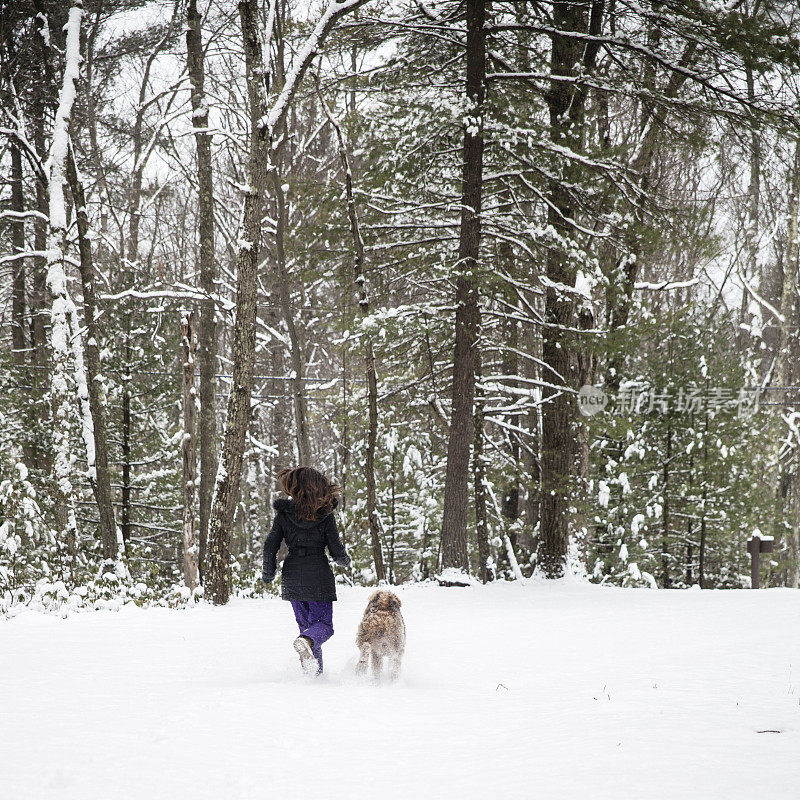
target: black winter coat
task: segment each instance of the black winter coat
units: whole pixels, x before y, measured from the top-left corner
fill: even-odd
[[[278,499],[272,504],[276,512],[271,530],[264,543],[263,558],[263,579],[266,584],[273,580],[277,572],[276,557],[282,541],[286,542],[289,552],[282,565],[282,596],[283,600],[308,601],[336,601],[336,593],[334,576],[325,554],[326,547],[337,564],[343,567],[349,566],[350,558],[339,536],[333,511],[319,520],[311,521],[302,520],[298,517],[293,499]]]

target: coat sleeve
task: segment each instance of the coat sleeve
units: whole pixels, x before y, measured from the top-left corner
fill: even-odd
[[[274,579],[276,574],[277,568],[276,559],[277,553],[283,539],[283,532],[277,516],[273,519],[272,527],[264,543],[263,554],[262,577],[264,583],[268,583]]]
[[[334,514],[331,513],[328,518],[328,522],[326,528],[326,541],[328,549],[336,564],[342,567],[347,567],[351,564],[351,559],[347,552],[345,547],[341,541],[338,531]]]

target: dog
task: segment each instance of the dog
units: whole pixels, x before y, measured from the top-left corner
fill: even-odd
[[[399,675],[406,642],[405,624],[400,609],[401,601],[393,592],[381,589],[373,593],[369,600],[357,633],[356,642],[360,655],[356,670],[356,674],[363,675],[371,658],[372,675],[376,680],[381,678],[384,657],[388,659],[388,673],[390,680],[396,680]]]

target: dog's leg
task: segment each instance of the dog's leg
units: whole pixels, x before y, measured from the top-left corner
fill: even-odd
[[[373,649],[371,656],[372,675],[375,680],[380,680],[382,672],[382,665],[383,659],[382,655],[377,652]]]
[[[401,663],[401,657],[394,653],[389,659],[389,679],[392,681],[396,681],[400,675]]]
[[[367,642],[361,645],[359,660],[356,667],[356,675],[364,675],[367,669],[368,662],[370,657],[371,648],[369,643]]]

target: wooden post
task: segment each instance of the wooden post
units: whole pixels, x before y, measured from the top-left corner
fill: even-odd
[[[751,588],[756,589],[760,589],[760,553],[773,553],[774,543],[773,537],[762,536],[759,534],[754,534],[747,542],[747,549],[751,556]]]
[[[184,583],[192,592],[198,586],[198,553],[197,532],[195,524],[196,470],[195,443],[196,392],[195,385],[195,325],[193,312],[184,312],[181,317],[183,369],[183,413],[184,431],[182,443],[183,481],[183,506]]]

